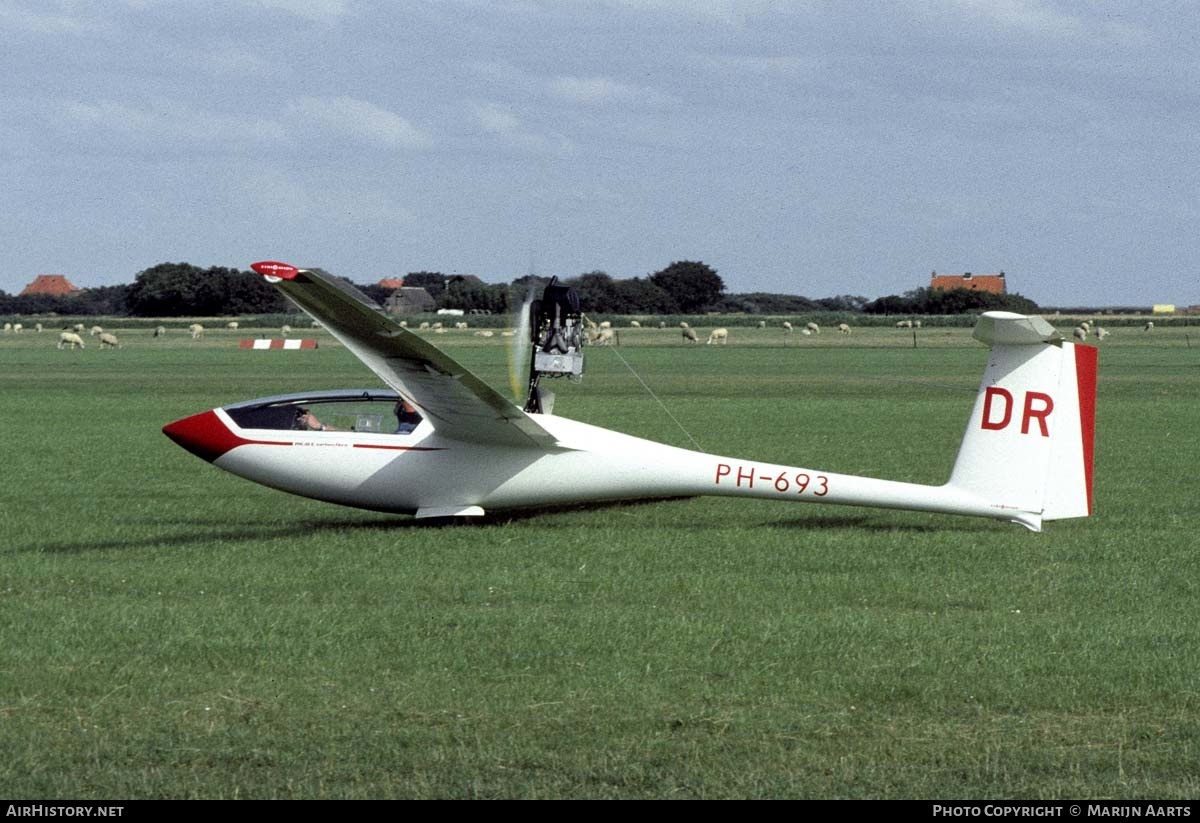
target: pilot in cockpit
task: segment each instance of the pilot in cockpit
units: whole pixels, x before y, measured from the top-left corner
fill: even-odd
[[[401,398],[396,403],[394,409],[397,419],[398,424],[395,433],[402,434],[406,434],[410,433],[422,422],[423,418],[407,400]]]

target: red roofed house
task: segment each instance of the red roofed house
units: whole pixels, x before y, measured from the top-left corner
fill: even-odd
[[[967,289],[997,294],[1006,294],[1005,273],[1001,272],[997,275],[974,275],[968,272],[962,275],[938,275],[935,270],[931,277],[930,289],[937,290]]]
[[[38,295],[69,296],[81,290],[69,282],[64,275],[54,274],[40,274],[21,292],[19,296]]]
[[[386,289],[395,290],[403,287],[404,282],[402,278],[386,278],[380,280],[377,285]]]

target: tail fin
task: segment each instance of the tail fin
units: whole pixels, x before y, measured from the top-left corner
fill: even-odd
[[[979,495],[1001,509],[1013,509],[1013,520],[1038,531],[1042,521],[1089,516],[1093,507],[1092,476],[1097,355],[1096,348],[1068,343],[1044,319],[1005,312],[988,312],[978,321],[973,336],[990,346],[989,363],[948,485]]]

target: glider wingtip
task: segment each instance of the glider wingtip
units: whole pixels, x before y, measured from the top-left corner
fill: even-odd
[[[268,261],[255,262],[251,264],[250,268],[257,273],[269,279],[274,278],[276,282],[279,280],[293,280],[299,272],[299,268],[289,264],[276,261]]]

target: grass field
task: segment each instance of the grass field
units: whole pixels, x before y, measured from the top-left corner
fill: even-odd
[[[1193,798],[1200,794],[1200,653],[1196,472],[1200,462],[1200,344],[1182,329],[1118,330],[1101,345],[1095,517],[1049,524],[1041,535],[1007,524],[922,514],[717,498],[536,513],[447,528],[294,498],[244,481],[193,458],[160,434],[163,423],[219,404],[291,391],[379,385],[370,372],[324,336],[318,351],[239,352],[233,331],[193,342],[130,329],[120,351],[55,351],[50,333],[0,338],[0,409],[5,426],[0,524],[0,797],[15,798],[586,797]],[[783,341],[774,330],[739,330],[728,347],[681,347],[677,331],[623,331],[620,351],[592,350],[582,385],[556,384],[559,414],[683,446],[688,439],[630,374],[630,365],[705,449],[768,461],[934,484],[947,478],[986,355],[963,328],[911,331],[884,329]],[[452,354],[503,386],[505,349],[461,332],[437,338]]]

